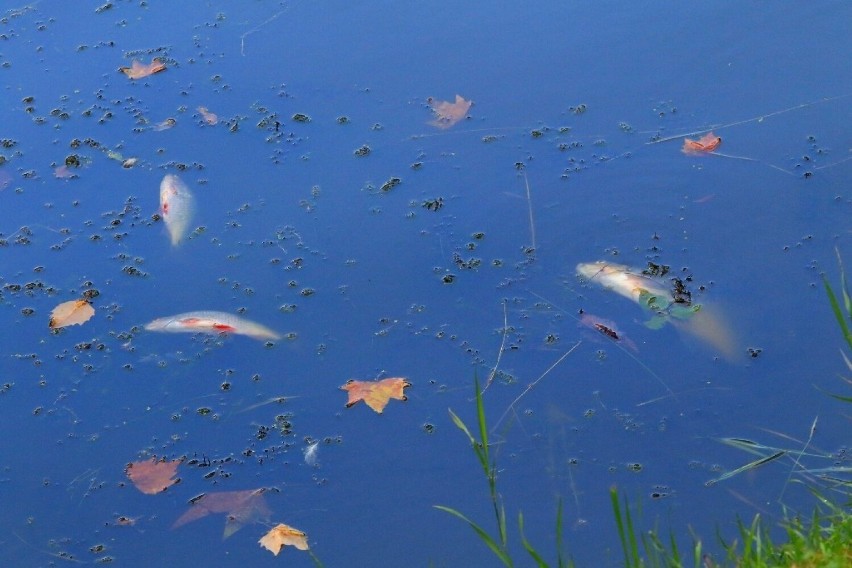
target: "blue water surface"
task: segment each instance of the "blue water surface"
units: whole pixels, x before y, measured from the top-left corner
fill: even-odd
[[[465,523],[434,507],[451,506],[496,535],[487,484],[468,440],[450,419],[450,408],[475,431],[474,379],[488,385],[484,399],[501,503],[508,518],[509,548],[518,565],[529,565],[516,520],[522,511],[525,535],[554,566],[557,504],[563,505],[565,555],[581,566],[617,566],[623,562],[608,493],[613,486],[642,510],[636,526],[673,534],[686,549],[695,534],[714,558],[724,554],[714,535],[735,539],[737,518],[780,521],[784,509],[809,513],[815,504],[809,486],[837,498],[830,483],[804,471],[848,463],[848,410],[824,392],[844,392],[842,342],[820,278],[840,281],[835,252],[850,253],[852,87],[847,3],[474,3],[460,5],[392,2],[42,2],[5,8],[0,23],[3,163],[0,167],[0,315],[3,327],[0,424],[5,435],[0,461],[0,564],[19,566],[61,565],[68,560],[126,565],[491,566],[499,562]],[[649,330],[646,313],[630,300],[576,276],[575,265],[600,259],[640,268],[665,264],[714,318],[733,351],[672,325]],[[196,310],[217,310],[262,323],[283,335],[270,344],[247,337],[156,333],[141,327],[154,318]],[[166,173],[178,174],[196,195],[197,208],[186,240],[174,248],[158,214],[160,181]],[[173,528],[198,495],[261,489],[271,514],[236,520],[222,512]],[[406,377],[408,401],[392,400],[380,416],[361,403],[346,409],[345,381]],[[124,473],[127,464],[155,457],[179,461],[179,483],[156,495],[141,494]],[[712,480],[758,457],[720,442],[732,436],[790,450],[788,457],[713,484]],[[256,543],[277,522],[305,531],[313,555],[288,547],[276,558]],[[50,331],[52,308],[89,294],[97,314],[83,325]],[[429,99],[453,101],[457,94],[474,103],[466,118],[446,129],[434,127]],[[715,156],[682,154],[683,136],[696,139],[711,129],[723,140]],[[157,57],[168,69],[133,82],[117,69]],[[581,313],[617,324],[621,343],[580,324]],[[73,155],[82,163],[67,180],[53,172]],[[216,125],[206,123],[198,106],[218,115]],[[316,442],[315,462],[303,454]],[[153,128],[172,117],[173,128]]]

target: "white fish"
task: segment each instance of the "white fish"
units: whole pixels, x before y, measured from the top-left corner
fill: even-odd
[[[646,325],[652,328],[658,328],[666,322],[671,322],[677,329],[685,331],[715,348],[728,360],[735,360],[737,351],[735,338],[719,309],[712,310],[705,304],[684,304],[676,302],[673,290],[657,279],[644,275],[638,270],[622,265],[600,261],[591,263],[579,263],[575,269],[579,275],[636,302],[640,306],[654,313],[652,318]]]
[[[144,328],[149,331],[172,332],[198,332],[212,334],[235,334],[244,335],[261,340],[275,340],[280,339],[280,335],[268,328],[260,324],[225,312],[207,311],[194,311],[156,319],[146,324]]]
[[[664,287],[660,282],[626,266],[602,261],[591,263],[579,263],[576,268],[577,273],[585,278],[634,301],[641,304],[640,297],[647,295],[655,296],[667,305],[674,301],[672,290]]]
[[[194,197],[188,187],[178,176],[171,174],[166,174],[161,182],[160,187],[160,212],[170,236],[172,245],[175,246],[181,241],[194,214]]]

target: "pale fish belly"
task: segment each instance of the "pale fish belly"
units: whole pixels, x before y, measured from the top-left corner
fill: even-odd
[[[149,331],[172,332],[181,332],[217,334],[233,334],[244,335],[261,340],[275,340],[280,339],[280,335],[274,331],[260,324],[225,312],[207,311],[195,311],[159,318],[145,324],[144,328]]]
[[[592,282],[602,286],[634,301],[639,302],[641,293],[650,294],[659,298],[666,303],[673,300],[672,292],[654,279],[644,275],[638,270],[622,265],[600,261],[590,263],[579,263],[576,268],[577,274]]]
[[[185,234],[193,216],[195,207],[193,194],[188,187],[177,175],[167,174],[160,183],[160,211],[170,236],[172,246],[179,244]]]

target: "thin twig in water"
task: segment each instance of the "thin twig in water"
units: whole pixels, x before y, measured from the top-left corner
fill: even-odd
[[[797,110],[824,103],[851,97],[852,93],[831,97],[827,97],[793,106],[788,108],[751,118],[715,126],[711,128],[703,129],[681,134],[675,135],[646,142],[646,145],[658,144],[673,140],[681,139],[690,136],[694,136],[712,131],[719,130],[753,122],[759,122],[769,118]]]
[[[251,29],[240,36],[241,48],[241,56],[245,57],[245,41],[246,37],[258,31],[270,23],[275,20],[288,10],[289,6],[287,6],[260,24]]]
[[[527,175],[525,169],[523,172],[525,182],[530,226],[532,245],[533,250],[537,249],[536,244],[536,237],[535,228],[532,205],[531,200],[531,194],[530,187]]]
[[[501,416],[492,429],[492,433],[502,422],[508,413],[513,410],[515,405],[531,390],[551,371],[556,367],[582,343],[582,340],[579,340],[555,362],[534,381],[528,385],[526,389],[517,397],[513,401]]]
[[[492,383],[496,375],[504,349],[508,332],[507,313],[507,300],[503,300],[504,319],[502,333],[502,340],[495,364],[490,373],[485,386],[482,390],[483,394]]]

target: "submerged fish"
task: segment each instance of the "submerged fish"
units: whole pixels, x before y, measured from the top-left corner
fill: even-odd
[[[634,342],[621,331],[613,321],[601,318],[583,311],[580,316],[578,325],[591,329],[601,334],[618,343],[622,343],[633,351],[638,353],[638,348]]]
[[[275,340],[280,339],[280,335],[268,328],[260,324],[225,312],[207,311],[194,311],[156,319],[146,324],[144,328],[150,331],[173,332],[198,332],[212,334],[235,334],[244,335],[261,340]]]
[[[167,174],[160,183],[160,212],[170,236],[172,245],[176,246],[182,239],[192,218],[194,211],[194,196],[183,181],[175,175]]]
[[[732,361],[735,357],[736,348],[732,333],[720,313],[709,310],[705,304],[696,304],[677,298],[674,289],[658,279],[647,276],[640,271],[623,265],[600,261],[591,263],[579,263],[576,268],[578,275],[632,300],[651,313],[652,317],[645,325],[655,330],[670,322],[678,329],[687,332],[717,349],[726,358]]]

